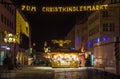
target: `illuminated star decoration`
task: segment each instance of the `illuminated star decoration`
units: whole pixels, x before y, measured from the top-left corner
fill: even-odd
[[[64,44],[68,44],[72,41],[70,40],[52,40],[52,41],[55,45],[56,43],[59,44],[60,47],[63,47]]]

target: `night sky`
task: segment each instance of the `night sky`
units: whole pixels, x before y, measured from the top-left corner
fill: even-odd
[[[30,24],[31,28],[31,32],[32,42],[35,42],[36,44],[36,49],[38,50],[42,50],[44,42],[45,41],[51,41],[53,39],[64,39],[64,38],[66,35],[72,28],[75,24],[76,22],[76,18],[80,17],[81,19],[84,18],[85,12],[73,13],[44,13],[39,10],[36,11],[38,12],[29,12],[23,11],[23,12],[28,20]],[[59,6],[57,5],[62,6],[73,6],[77,5],[78,6],[82,5],[86,5],[90,4],[96,0],[14,0],[17,5],[18,3],[19,7],[21,4],[34,5],[38,7],[39,9],[42,6]]]

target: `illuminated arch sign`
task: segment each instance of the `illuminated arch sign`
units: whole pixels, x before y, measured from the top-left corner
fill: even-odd
[[[80,6],[63,6],[65,7],[61,6],[53,6],[55,7],[51,6],[44,6],[41,8],[40,8],[42,12],[76,12],[87,11],[91,11],[104,10],[108,8],[108,4],[104,4],[102,5],[94,5]],[[27,11],[36,12],[37,11],[37,7],[36,6],[22,5],[21,6],[21,10],[23,11]]]
[[[37,7],[35,6],[25,5],[21,5],[21,10],[24,11],[36,12],[37,11]]]
[[[108,5],[92,5],[94,6],[88,5],[90,6],[73,6],[59,7],[42,7],[42,12],[74,12],[87,11],[91,11],[102,10],[107,9]]]

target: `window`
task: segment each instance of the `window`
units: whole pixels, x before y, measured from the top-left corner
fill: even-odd
[[[4,15],[4,23],[6,26],[7,22],[7,19]]]
[[[3,24],[3,14],[1,14],[1,21]]]
[[[5,41],[2,39],[6,36],[4,36],[4,32],[0,32],[0,42],[1,42]]]
[[[109,25],[110,29],[110,31],[113,32],[115,31],[115,24],[114,23],[110,23],[110,27]]]
[[[111,4],[118,3],[120,3],[120,0],[111,0]]]
[[[107,24],[109,23],[104,23],[103,26],[103,32],[114,32],[115,30],[115,24],[113,23]]]
[[[27,35],[29,32],[28,31],[28,27],[26,27],[26,31]]]
[[[108,17],[108,11],[103,11],[102,13],[102,17]]]
[[[107,32],[108,30],[108,24],[106,23],[104,24],[103,25],[103,32]]]
[[[14,15],[14,9],[12,9],[12,5],[6,4],[10,2],[4,1],[4,5],[7,10],[13,15]]]
[[[11,27],[13,30],[14,27],[13,22],[11,22]]]
[[[7,18],[7,26],[9,26],[9,20]]]
[[[114,4],[115,2],[115,0],[111,0],[111,4]]]

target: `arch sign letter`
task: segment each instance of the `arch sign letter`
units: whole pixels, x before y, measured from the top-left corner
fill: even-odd
[[[21,5],[21,10],[24,11],[36,12],[36,6],[25,5]]]

